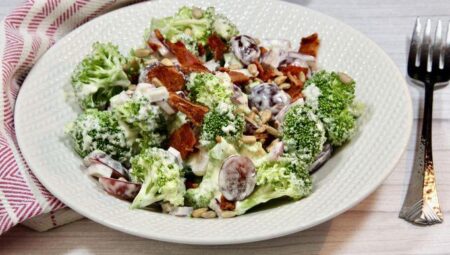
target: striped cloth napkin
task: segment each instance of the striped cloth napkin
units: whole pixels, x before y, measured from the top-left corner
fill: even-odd
[[[27,0],[24,4],[17,8],[3,20],[0,29],[0,54],[2,61],[0,68],[1,77],[0,118],[0,235],[19,223],[23,222],[27,225],[41,231],[81,218],[82,217],[69,209],[45,189],[31,172],[18,147],[14,127],[14,104],[21,85],[32,66],[56,41],[75,28],[97,16],[109,11],[137,1],[139,0]]]

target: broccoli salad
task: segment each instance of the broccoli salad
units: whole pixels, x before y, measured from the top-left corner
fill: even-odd
[[[299,47],[291,45],[289,40],[260,38],[241,33],[233,22],[213,8],[183,7],[172,16],[152,19],[139,47],[130,50],[129,55],[123,55],[112,42],[95,42],[91,51],[72,72],[71,83],[82,113],[66,127],[66,134],[71,138],[74,151],[84,158],[86,173],[94,178],[106,192],[120,199],[131,201],[131,209],[154,209],[173,215],[197,218],[226,218],[241,215],[268,201],[284,197],[297,201],[311,194],[313,187],[311,174],[322,166],[332,155],[334,150],[350,140],[358,128],[358,119],[365,107],[355,99],[355,81],[346,73],[321,70],[317,62],[320,41],[317,33],[301,38]]]

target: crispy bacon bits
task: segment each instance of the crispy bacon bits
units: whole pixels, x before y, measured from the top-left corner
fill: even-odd
[[[175,43],[165,40],[163,36],[160,31],[156,29],[155,32],[156,37],[168,48],[171,53],[175,55],[182,68],[186,72],[210,72],[197,57],[186,48],[183,42],[179,41]]]
[[[157,51],[158,50],[160,46],[158,44],[151,42],[147,42],[148,46],[154,51]]]
[[[235,202],[227,200],[223,195],[222,195],[220,199],[220,209],[223,210],[233,211],[235,208]]]
[[[186,123],[172,133],[169,139],[169,143],[170,147],[172,147],[176,149],[180,152],[182,159],[187,159],[187,158],[190,153],[194,151],[194,147],[197,143],[197,139],[194,132],[189,123]]]
[[[155,78],[156,78],[166,87],[169,92],[174,92],[182,90],[185,86],[185,79],[183,73],[180,72],[176,67],[172,66],[169,66],[159,65],[155,67],[151,69],[150,69],[147,75],[148,80],[151,81]]]
[[[169,100],[168,101],[171,106],[177,110],[184,113],[191,120],[194,125],[199,126],[200,126],[203,121],[204,118],[209,109],[206,107],[201,105],[195,104],[188,100],[183,98],[175,93],[171,92],[169,96]]]
[[[307,55],[310,55],[316,57],[318,52],[320,41],[317,33],[315,33],[311,35],[303,38],[302,37],[299,50],[299,54],[300,53]]]
[[[224,58],[223,57],[227,49],[227,46],[218,35],[214,33],[214,34],[209,37],[208,40],[208,45],[213,54],[215,60],[219,61]]]
[[[308,69],[304,67],[295,66],[289,65],[291,66],[280,67],[280,71],[287,76],[289,80],[291,85],[289,89],[286,91],[291,97],[292,101],[296,101],[297,99],[302,98],[302,96],[301,91],[303,90],[304,80],[303,82],[300,78],[302,72],[303,76],[307,75]]]
[[[241,72],[233,71],[229,71],[228,74],[230,76],[231,80],[234,84],[240,85],[244,85],[248,83],[250,80],[250,78],[242,73]]]
[[[296,76],[299,76],[302,71],[305,75],[308,73],[308,68],[304,67],[297,66],[291,65],[286,66],[280,67],[280,70],[283,74],[287,76],[288,73],[290,73]]]
[[[276,76],[276,73],[274,69],[268,65],[262,64],[258,61],[254,61],[255,66],[256,65],[258,72],[258,78],[259,78],[264,81],[267,81],[271,79]]]

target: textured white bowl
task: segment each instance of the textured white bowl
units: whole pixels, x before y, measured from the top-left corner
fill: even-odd
[[[226,244],[248,242],[272,238],[296,232],[329,220],[355,205],[376,189],[392,170],[405,148],[412,126],[412,107],[405,81],[395,65],[383,51],[363,35],[339,21],[302,7],[284,2],[261,0],[239,1],[166,0],[148,2],[121,9],[100,17],[80,27],[62,39],[41,58],[27,78],[20,92],[16,107],[15,120],[17,136],[23,154],[35,174],[48,190],[74,210],[95,221],[115,229],[142,237],[173,242],[197,244]],[[271,209],[256,212],[230,219],[213,219],[209,220],[181,218],[143,210],[130,210],[128,203],[108,195],[80,170],[81,160],[73,151],[68,143],[63,131],[65,125],[76,117],[78,110],[67,102],[65,94],[70,88],[70,74],[78,62],[88,53],[94,41],[110,41],[119,45],[124,54],[131,48],[141,44],[143,31],[149,25],[151,17],[171,15],[182,5],[212,6],[235,22],[243,33],[265,38],[287,38],[297,45],[300,38],[317,31],[321,38],[319,64],[326,69],[348,72],[357,82],[357,98],[367,104],[368,108],[363,129],[354,139],[334,156],[314,177],[314,191],[308,198]]]

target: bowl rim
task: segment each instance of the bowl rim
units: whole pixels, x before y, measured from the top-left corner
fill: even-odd
[[[336,23],[338,27],[343,27],[350,30],[367,41],[369,47],[376,49],[383,57],[394,69],[395,74],[402,82],[403,93],[408,105],[408,109],[405,109],[408,121],[406,130],[400,140],[402,144],[402,149],[398,151],[379,178],[370,189],[368,189],[354,200],[330,214],[324,216],[299,227],[286,225],[283,231],[263,235],[258,234],[248,237],[241,237],[237,239],[230,238],[222,241],[210,240],[211,241],[189,238],[181,238],[178,236],[175,238],[160,236],[146,232],[146,233],[129,228],[124,228],[120,225],[96,216],[90,213],[88,208],[80,208],[64,197],[59,195],[57,190],[40,175],[40,171],[32,171],[46,189],[50,192],[62,202],[73,210],[87,218],[101,224],[121,232],[144,238],[174,243],[202,245],[235,244],[246,243],[271,239],[295,233],[307,229],[325,222],[335,217],[352,208],[366,198],[378,188],[392,172],[407,147],[412,130],[413,120],[413,112],[412,101],[405,78],[397,66],[381,47],[368,37],[352,27],[337,19],[322,13],[297,4],[276,0],[266,0],[276,4],[283,5],[309,12],[313,15],[325,18]],[[46,55],[64,46],[69,34],[74,33],[82,29],[88,24],[101,21],[111,15],[141,7],[148,8],[156,2],[162,2],[159,0],[154,1],[142,2],[117,9],[95,18],[71,31],[58,41],[48,50],[43,54]],[[34,67],[28,74],[18,95],[14,112],[15,116],[26,103],[21,92],[28,82],[28,78],[36,71]],[[20,134],[22,132],[16,132],[19,148],[24,148],[25,140]],[[16,130],[21,130],[25,128],[14,118],[14,122]],[[36,165],[32,162],[26,161],[30,169],[36,169]],[[39,65],[44,56],[42,56],[33,66]],[[22,150],[20,149],[22,155],[26,158]]]

